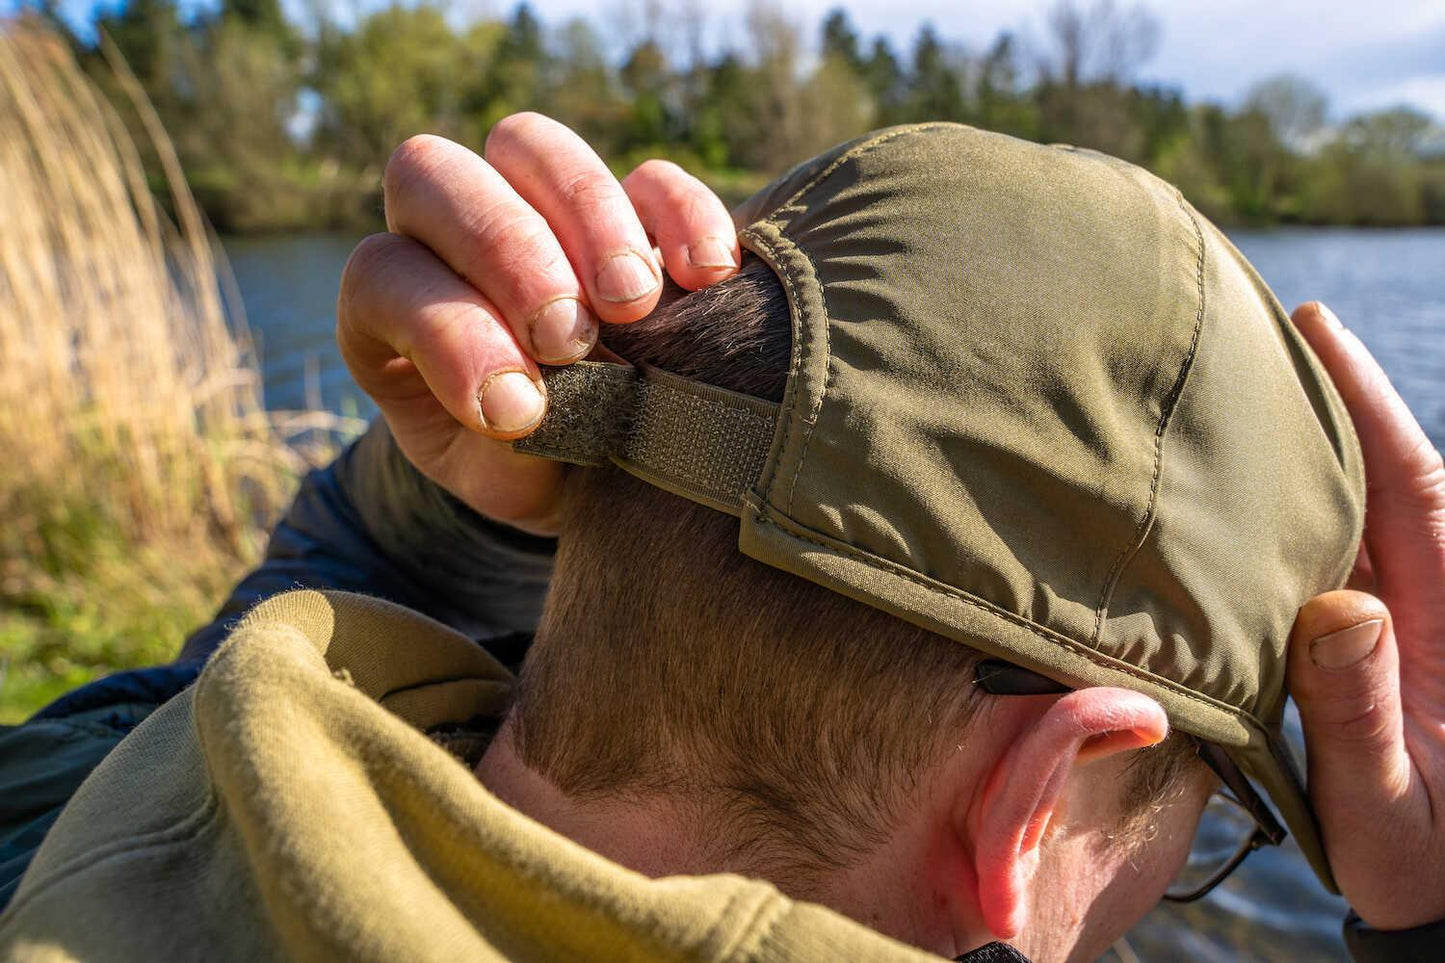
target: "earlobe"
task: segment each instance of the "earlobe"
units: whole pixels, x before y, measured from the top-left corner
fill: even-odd
[[[1039,705],[1046,705],[998,759],[976,804],[978,811],[969,823],[977,834],[973,848],[981,918],[996,939],[1007,940],[1018,935],[1029,912],[1031,884],[1039,866],[1042,842],[1073,767],[1119,752],[1156,744],[1167,736],[1168,722],[1162,707],[1148,696],[1122,689],[1098,687],[1079,690],[1045,704],[1039,696]]]

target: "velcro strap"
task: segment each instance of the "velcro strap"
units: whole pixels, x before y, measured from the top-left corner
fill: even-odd
[[[614,463],[643,480],[688,499],[736,515],[742,514],[743,497],[761,474],[772,440],[779,407],[774,403],[686,379],[652,367],[596,362],[580,362],[564,367],[542,369],[549,397],[546,417],[530,435],[512,443],[517,452],[588,466]]]

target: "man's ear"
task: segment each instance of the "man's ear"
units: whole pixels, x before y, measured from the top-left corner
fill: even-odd
[[[989,772],[982,796],[977,798],[971,824],[976,835],[973,848],[982,920],[997,940],[1016,937],[1028,913],[1032,879],[1039,863],[1039,847],[1073,766],[1120,752],[1156,744],[1167,736],[1168,720],[1161,706],[1149,697],[1125,689],[1099,687],[1077,690],[1052,702],[1032,723],[1025,726]]]

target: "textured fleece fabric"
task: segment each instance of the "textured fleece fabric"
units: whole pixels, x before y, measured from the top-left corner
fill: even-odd
[[[191,687],[150,716],[94,771],[61,814],[0,921],[0,957],[16,961],[278,959],[453,961],[519,960],[896,961],[934,960],[826,909],[789,900],[767,883],[727,875],[650,879],[618,867],[498,802],[466,767],[422,731],[496,718],[508,699],[511,675],[471,640],[415,612],[364,596],[303,590],[268,599],[246,616]]]

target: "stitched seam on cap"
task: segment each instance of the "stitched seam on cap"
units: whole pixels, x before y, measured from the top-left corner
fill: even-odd
[[[1205,242],[1199,223],[1187,206],[1180,191],[1175,190],[1174,195],[1180,209],[1192,227],[1198,244],[1195,276],[1198,298],[1198,306],[1190,344],[1177,377],[1166,399],[1154,439],[1154,462],[1147,506],[1133,537],[1111,567],[1096,609],[1096,618],[1091,644],[1097,647],[1101,638],[1104,619],[1118,581],[1127,565],[1142,547],[1156,517],[1159,487],[1162,474],[1162,460],[1164,437],[1182,395],[1200,343],[1205,313]]]
[[[953,125],[936,123],[914,125],[890,131],[859,145],[845,153],[774,209],[772,214],[745,227],[738,234],[744,243],[750,242],[768,256],[765,260],[776,274],[780,275],[788,294],[791,312],[800,310],[802,304],[794,271],[782,254],[788,252],[803,256],[798,246],[783,234],[781,214],[846,162],[873,148],[897,137],[924,130],[939,129]],[[795,408],[798,391],[798,370],[801,359],[800,331],[795,331],[791,347],[787,386],[780,413],[786,413],[790,421]],[[792,494],[822,398],[805,421],[807,427],[799,460],[790,488],[787,510],[792,510]],[[775,461],[768,465],[765,479],[760,481],[762,488],[771,493],[776,481],[777,466]],[[765,224],[771,228],[775,240],[759,233],[758,226]],[[828,337],[828,318],[825,304],[824,337]],[[779,451],[780,459],[786,446],[786,431]],[[823,300],[821,282],[816,282],[820,300]],[[826,351],[824,361],[826,370],[830,351]],[[831,376],[825,376],[825,395]]]
[[[831,315],[827,302],[827,296],[823,285],[820,280],[817,284],[818,294],[824,316],[822,349],[825,378],[823,387],[806,420],[806,426],[797,462],[789,486],[786,512],[792,514],[796,486],[804,464],[822,407],[832,387],[834,376],[831,361]]]
[[[781,211],[793,206],[806,194],[814,189],[844,164],[896,138],[930,130],[939,129],[958,125],[946,123],[922,123],[902,127],[886,131],[871,139],[855,146],[836,159],[775,209],[765,220],[776,222]]]
[[[765,506],[754,506],[758,524],[777,529],[786,535],[815,545],[831,554],[847,557],[885,573],[913,582],[930,593],[962,602],[1024,629],[1049,642],[1056,643],[1102,668],[1123,673],[1169,690],[1190,700],[1237,717],[1263,732],[1268,731],[1263,723],[1248,711],[1216,700],[1187,688],[1180,683],[1156,675],[1144,669],[1099,653],[1087,644],[1040,625],[1026,618],[1002,609],[961,589],[931,580],[898,564],[872,555],[849,544],[823,541],[827,536],[790,519],[788,528],[773,520]]]
[[[818,400],[804,420],[806,427],[795,470],[790,481],[785,511],[791,516],[796,485],[823,401],[832,383],[830,326],[831,320],[822,283],[815,279],[815,283],[824,316],[823,331],[823,360],[825,371],[825,383]],[[777,258],[778,245],[760,241],[775,255],[781,270],[784,284],[792,304],[801,304],[799,293],[800,286],[795,278],[793,269],[783,258]],[[795,243],[784,235],[780,224],[770,218],[769,222],[777,229],[779,241],[788,243],[789,247],[801,257],[805,257]],[[797,366],[801,360],[801,349],[790,359],[790,384],[797,386]],[[789,402],[796,403],[796,387]],[[775,480],[775,476],[769,478],[769,489]],[[871,143],[883,143],[881,139]]]
[[[770,257],[766,261],[775,273],[780,275],[787,293],[791,311],[799,305],[798,292],[792,269],[781,255],[783,242],[793,251],[797,251],[796,246],[783,237],[776,223],[767,222],[777,232],[778,240],[774,241],[746,227],[739,237],[750,242]],[[802,351],[797,350],[799,338],[794,337],[790,350],[789,372],[785,394],[778,416],[781,421],[785,413],[789,421],[796,402],[798,379],[797,370]],[[762,488],[770,492],[775,480],[777,467],[775,458],[767,464],[765,479],[758,481]],[[786,430],[779,451],[779,459],[786,444]]]
[[[887,132],[844,153],[776,209],[766,220],[777,226],[781,235],[783,229],[780,217],[782,211],[791,208],[845,164],[895,139],[951,126],[947,124],[920,124]],[[833,368],[831,364],[831,314],[827,307],[825,286],[819,281],[817,287],[824,314],[823,335],[823,360],[825,372],[824,386],[805,420],[806,426],[797,463],[790,483],[786,509],[788,514],[792,514],[796,485],[802,471],[821,409],[833,382]]]

